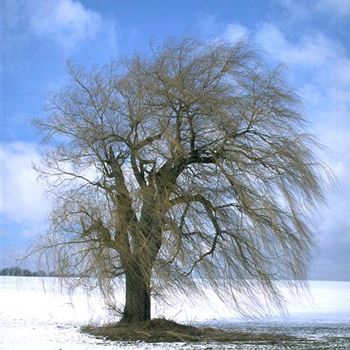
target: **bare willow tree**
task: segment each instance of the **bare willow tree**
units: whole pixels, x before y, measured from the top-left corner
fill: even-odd
[[[280,303],[280,296],[273,279],[304,280],[312,236],[308,214],[324,197],[323,167],[314,156],[315,141],[305,130],[299,99],[283,78],[280,68],[271,69],[248,43],[242,42],[232,45],[185,40],[169,40],[150,55],[111,63],[99,69],[88,70],[73,64],[69,65],[70,84],[49,98],[47,117],[34,121],[42,133],[46,146],[40,171],[49,181],[55,194],[55,202],[50,219],[51,227],[40,243],[42,250],[54,249],[58,266],[68,275],[72,273],[81,277],[94,276],[89,281],[100,287],[107,299],[113,294],[118,275],[125,284],[126,298],[121,320],[128,322],[150,319],[151,293],[161,290],[201,291],[204,286],[210,286],[218,293],[230,293],[232,301],[237,302],[237,293],[243,292],[252,297],[261,292],[270,301]]]

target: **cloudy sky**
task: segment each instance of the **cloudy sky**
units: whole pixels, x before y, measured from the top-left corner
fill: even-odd
[[[271,64],[284,63],[287,68],[288,79],[304,100],[306,117],[310,120],[309,130],[327,147],[318,154],[329,166],[337,177],[336,189],[329,197],[327,206],[320,208],[315,218],[315,247],[310,276],[315,279],[335,279],[350,280],[350,37],[350,0],[265,0],[185,0],[172,1],[154,0],[121,0],[117,1],[79,0],[1,0],[2,31],[1,44],[1,80],[2,84],[1,133],[1,262],[3,266],[13,264],[15,256],[20,256],[29,242],[45,229],[50,202],[46,196],[44,184],[37,182],[37,175],[31,165],[38,161],[39,139],[30,122],[33,117],[42,115],[46,97],[50,91],[56,91],[67,82],[66,63],[70,59],[88,66],[106,63],[115,58],[148,51],[150,40],[160,41],[169,36],[193,35],[206,40],[220,39],[234,42],[240,38],[249,38],[264,51]]]

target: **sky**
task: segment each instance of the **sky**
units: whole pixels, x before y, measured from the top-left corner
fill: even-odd
[[[71,60],[89,67],[106,63],[118,58],[148,52],[150,42],[160,42],[169,37],[194,36],[204,40],[223,40],[233,43],[240,39],[249,39],[263,52],[270,65],[285,64],[288,81],[304,100],[304,114],[309,121],[308,131],[315,135],[324,146],[318,155],[332,170],[336,178],[335,189],[329,193],[327,205],[320,207],[313,217],[315,236],[315,246],[310,266],[310,279],[350,280],[350,36],[350,0],[316,0],[312,1],[294,0],[179,0],[175,1],[153,0],[144,1],[140,0],[54,0],[1,0],[1,140],[1,207],[1,266],[8,266],[16,263],[15,259],[23,254],[27,245],[39,234],[46,231],[50,200],[45,191],[45,184],[38,181],[33,165],[39,161],[40,138],[31,124],[33,117],[44,116],[45,103],[48,94],[63,87],[68,80],[67,61]]]

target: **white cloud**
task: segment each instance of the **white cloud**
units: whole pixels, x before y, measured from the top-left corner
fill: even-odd
[[[43,0],[30,1],[28,6],[29,14],[29,28],[34,35],[46,39],[53,40],[66,47],[73,47],[83,40],[93,38],[98,33],[102,26],[102,17],[97,13],[85,8],[79,1],[71,0],[62,0],[51,2]]]
[[[104,38],[115,35],[113,25],[109,21],[102,18],[101,14],[84,7],[80,1],[76,0],[57,0],[53,1],[39,0],[19,0],[17,1],[5,0],[5,27],[7,35],[11,34],[15,40],[27,41],[31,38],[39,39],[54,43],[65,50],[72,50],[86,40],[93,40],[102,35]],[[8,39],[7,45],[11,45],[12,40]]]
[[[34,168],[34,164],[39,167],[41,158],[37,150],[37,144],[26,142],[11,142],[1,144],[2,151],[0,155],[1,169],[2,189],[0,205],[0,214],[4,217],[6,224],[16,224],[20,231],[19,234],[24,238],[34,237],[47,230],[47,216],[52,208],[53,200],[53,194],[49,192],[50,187],[46,181],[38,179],[39,174]],[[90,167],[82,171],[80,175],[85,177],[91,181],[95,180],[99,175],[95,167]],[[67,171],[71,171],[71,164],[67,164]],[[66,174],[65,179],[72,179]]]
[[[309,19],[313,16],[322,14],[328,17],[333,17],[338,18],[345,17],[350,15],[350,0],[316,0],[312,1],[308,0],[276,0],[282,7],[286,9],[289,16],[287,20],[291,19],[295,21]]]
[[[213,38],[214,41],[231,43],[235,43],[240,40],[248,39],[250,33],[247,27],[242,25],[239,23],[231,23],[227,24],[223,22],[218,21],[217,17],[212,15],[206,15],[208,16],[201,17],[199,21],[197,21],[197,29],[201,34],[203,36],[207,38]]]
[[[37,181],[37,174],[33,167],[33,162],[39,162],[39,157],[35,145],[31,143],[22,142],[2,143],[1,162],[2,194],[0,210],[8,222],[13,223],[21,224],[25,223],[26,228],[23,235],[28,236],[28,230],[43,223],[50,207],[50,203],[45,193],[45,186]]]
[[[277,4],[278,3],[288,11],[289,16],[292,15],[298,14],[298,17],[305,17],[309,13],[309,9],[307,5],[309,5],[309,3],[305,3],[305,1],[301,0],[276,0]]]
[[[226,28],[224,33],[222,37],[222,39],[228,42],[233,43],[243,39],[243,40],[248,38],[249,34],[249,32],[247,28],[239,24],[229,24]]]
[[[339,57],[336,63],[337,64],[336,69],[336,79],[335,84],[342,87],[346,86],[350,86],[350,57],[346,57],[342,56],[343,57]],[[349,93],[348,96],[349,98]]]
[[[276,57],[278,61],[293,65],[309,65],[318,66],[328,64],[343,51],[342,47],[322,34],[318,33],[311,35],[306,35],[294,42],[289,41],[281,30],[276,26],[272,24],[264,24],[256,34],[256,40],[265,50],[271,53]]]
[[[330,11],[336,14],[337,17],[342,17],[350,15],[350,0],[318,0],[315,5],[316,9],[323,12],[329,12]]]

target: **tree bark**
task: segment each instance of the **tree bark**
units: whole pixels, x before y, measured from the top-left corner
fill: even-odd
[[[132,268],[126,269],[126,296],[124,309],[122,319],[121,321],[130,323],[143,321],[150,320],[151,316],[151,295],[150,291],[151,287],[151,273],[143,269],[135,264]]]
[[[146,321],[151,319],[151,278],[153,266],[161,245],[162,234],[161,227],[158,221],[154,216],[154,210],[157,206],[157,202],[153,197],[155,190],[149,196],[150,199],[146,200],[142,210],[140,224],[142,231],[134,233],[133,238],[133,253],[123,259],[124,263],[126,279],[126,293],[125,304],[122,319],[121,321],[130,323],[135,322]]]

